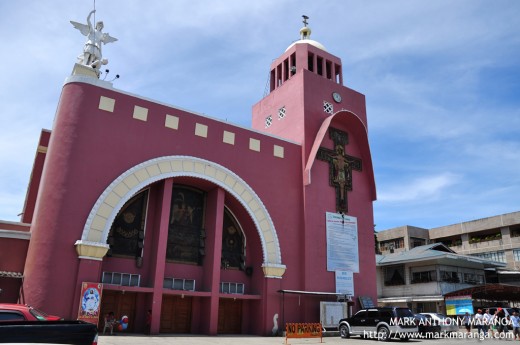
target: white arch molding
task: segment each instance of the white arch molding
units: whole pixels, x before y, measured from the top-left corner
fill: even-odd
[[[111,183],[99,197],[91,210],[83,230],[81,240],[76,241],[75,246],[79,257],[84,259],[101,260],[106,254],[109,248],[107,238],[112,224],[119,211],[129,199],[146,186],[164,179],[183,176],[199,178],[212,182],[234,196],[243,206],[252,218],[260,238],[263,254],[263,268],[265,276],[271,278],[281,278],[286,269],[281,260],[281,252],[276,231],[270,216],[261,200],[250,186],[237,175],[228,169],[214,162],[190,156],[166,156],[149,160],[133,167],[122,174]]]

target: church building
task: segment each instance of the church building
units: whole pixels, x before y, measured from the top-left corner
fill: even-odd
[[[99,299],[91,301],[100,305],[99,329],[103,329],[103,315],[113,310],[117,317],[128,316],[128,332],[144,333],[147,311],[151,311],[150,333],[241,334],[270,335],[283,332],[286,322],[320,322],[320,302],[348,301],[350,313],[360,308],[360,297],[377,300],[373,207],[376,191],[369,145],[365,95],[344,86],[342,61],[314,39],[305,19],[299,40],[290,45],[271,65],[269,94],[252,106],[252,128],[246,128],[114,88],[111,82],[100,80],[95,65],[76,64],[64,84],[51,131],[42,131],[20,223],[0,222],[0,302],[18,302],[30,304],[49,313],[76,320],[80,312],[85,283],[101,286]],[[342,273],[351,278],[352,293],[344,292],[339,284]]]

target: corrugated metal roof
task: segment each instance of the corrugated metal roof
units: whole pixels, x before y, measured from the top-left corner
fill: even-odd
[[[407,251],[384,255],[376,255],[376,265],[381,266],[411,262],[424,261],[438,259],[450,259],[456,261],[466,261],[480,263],[486,267],[506,267],[506,263],[483,259],[478,257],[458,254],[442,243],[434,243],[426,245],[419,246]]]

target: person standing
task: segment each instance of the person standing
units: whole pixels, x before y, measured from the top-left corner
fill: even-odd
[[[466,332],[469,336],[471,329],[471,314],[470,316],[469,312],[466,312],[463,318],[463,322],[466,330]]]
[[[147,312],[146,319],[145,330],[145,334],[150,335],[151,333],[151,327],[152,315],[152,311],[149,309]]]
[[[497,312],[495,316],[495,320],[497,327],[497,336],[500,337],[505,337],[500,334],[504,333],[504,334],[508,332],[508,330],[507,325],[508,321],[506,317],[505,312],[502,308],[498,308]]]
[[[485,309],[485,311],[483,317],[483,327],[485,336],[487,336],[490,325],[491,325],[493,316],[489,313],[489,309]]]
[[[492,336],[496,338],[498,334],[498,327],[497,329],[498,322],[497,311],[490,315],[492,316],[491,322]]]
[[[516,340],[518,336],[519,341],[520,339],[520,317],[518,314],[518,312],[514,312],[510,319],[511,321],[512,326],[513,330],[514,340]]]
[[[474,321],[477,329],[477,333],[479,336],[481,332],[484,333],[484,327],[483,329],[484,321],[482,311],[481,309],[478,309],[476,315],[475,313]]]

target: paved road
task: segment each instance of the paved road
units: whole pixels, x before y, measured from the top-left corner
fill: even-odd
[[[170,345],[211,345],[215,344],[220,345],[281,345],[285,344],[285,338],[281,337],[236,336],[205,336],[193,335],[181,336],[175,335],[167,336],[119,335],[112,336],[99,336],[98,345]],[[434,339],[412,340],[406,343],[398,340],[392,340],[387,344],[428,345],[453,345],[491,343],[499,345],[504,343],[504,340],[492,339],[479,340],[472,336],[472,337],[449,339]],[[375,345],[379,343],[375,340],[363,339],[355,337],[348,339],[342,339],[339,337],[323,337],[323,344],[336,345]],[[306,338],[304,339],[288,339],[288,344],[293,345],[314,345],[320,344],[320,339]],[[506,341],[513,341],[510,337]]]

